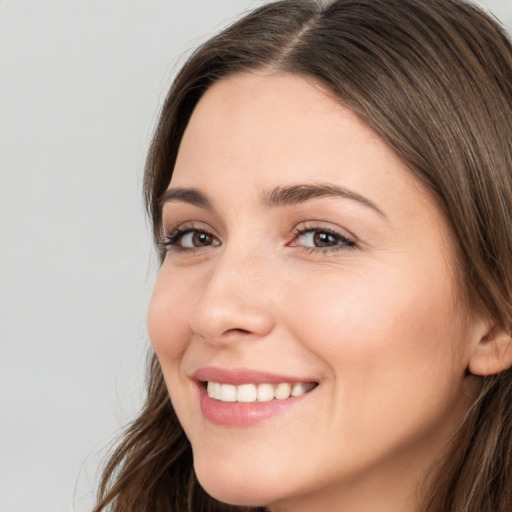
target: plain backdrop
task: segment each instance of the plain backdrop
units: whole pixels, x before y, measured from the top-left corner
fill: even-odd
[[[160,107],[178,65],[193,48],[249,7],[264,3],[257,0],[0,0],[0,459],[0,512],[66,512],[91,510],[100,462],[105,458],[105,449],[127,421],[133,418],[142,402],[144,365],[149,344],[145,324],[145,313],[157,267],[141,200],[141,179],[145,155]],[[512,0],[481,0],[508,28],[512,29]]]

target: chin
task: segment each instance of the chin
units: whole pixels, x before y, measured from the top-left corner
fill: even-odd
[[[265,506],[272,502],[276,501],[276,498],[282,498],[277,488],[277,484],[282,482],[282,479],[275,479],[274,477],[264,478],[252,471],[248,474],[249,472],[240,471],[235,468],[227,468],[219,466],[213,471],[199,465],[195,464],[195,470],[197,478],[201,486],[209,495],[221,502],[232,505],[241,506],[260,507]]]

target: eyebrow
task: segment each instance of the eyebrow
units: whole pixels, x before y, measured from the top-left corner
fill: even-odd
[[[348,189],[337,185],[326,183],[319,183],[317,184],[301,184],[282,187],[278,187],[264,194],[263,199],[264,205],[269,208],[283,206],[298,204],[317,198],[324,197],[339,197],[355,201],[363,205],[372,209],[386,219],[384,212],[374,203],[365,197]]]
[[[160,208],[166,203],[173,202],[182,202],[187,203],[207,209],[212,211],[213,207],[212,204],[205,194],[194,188],[188,188],[179,187],[166,190],[159,200]]]
[[[301,184],[279,187],[273,189],[264,193],[262,199],[263,205],[268,208],[274,208],[299,204],[316,198],[327,197],[339,197],[355,201],[373,210],[383,218],[387,218],[383,211],[374,203],[365,197],[346,188],[336,185],[328,183],[317,183],[315,184]],[[213,210],[213,204],[204,193],[195,188],[176,187],[171,189],[166,190],[159,201],[162,208],[165,203],[172,202],[183,202],[204,208],[208,210]]]

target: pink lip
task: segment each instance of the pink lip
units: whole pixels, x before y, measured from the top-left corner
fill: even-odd
[[[281,383],[312,382],[308,379],[303,379],[286,375],[282,375],[241,368],[225,369],[217,367],[205,367],[196,371],[193,375],[193,379],[204,382],[209,381],[236,385],[253,383],[258,384],[266,383],[275,384]]]
[[[223,369],[215,367],[200,368],[193,376],[196,381],[201,411],[205,419],[216,425],[232,427],[245,427],[254,426],[278,414],[282,413],[299,404],[309,393],[303,395],[299,397],[292,397],[282,400],[275,399],[271,401],[247,403],[235,402],[223,402],[209,397],[203,382],[209,381],[237,385],[249,383],[259,384],[264,383],[275,384],[285,382],[290,383],[311,381],[288,376],[244,369]]]

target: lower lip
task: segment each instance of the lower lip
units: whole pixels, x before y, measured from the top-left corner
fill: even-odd
[[[240,402],[225,402],[209,397],[203,384],[199,386],[199,398],[201,410],[204,417],[213,424],[234,427],[244,427],[256,425],[270,418],[286,411],[298,404],[309,393],[296,397],[291,397],[283,400],[275,399],[264,402],[252,402],[248,403]]]

